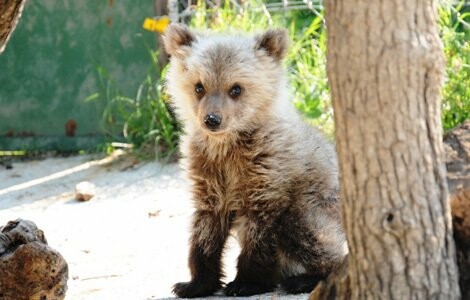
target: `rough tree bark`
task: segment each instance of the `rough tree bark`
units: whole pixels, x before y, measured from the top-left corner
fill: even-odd
[[[436,24],[435,6],[432,1],[414,0],[364,1],[342,0],[326,0],[325,6],[328,35],[328,74],[335,115],[337,149],[339,157],[341,180],[341,193],[344,225],[350,249],[348,277],[352,299],[456,299],[460,297],[451,222],[443,154],[439,101],[439,90],[442,80],[444,61]]]
[[[26,0],[0,0],[0,54],[3,52],[9,39],[15,28],[21,16],[23,9]]]

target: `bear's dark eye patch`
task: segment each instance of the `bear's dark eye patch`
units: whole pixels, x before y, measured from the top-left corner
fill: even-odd
[[[198,96],[203,96],[205,92],[205,89],[202,83],[198,82],[195,86],[195,91]]]
[[[229,92],[230,97],[235,98],[239,97],[240,96],[242,92],[242,87],[241,89],[240,85],[236,84],[233,86],[232,86]]]

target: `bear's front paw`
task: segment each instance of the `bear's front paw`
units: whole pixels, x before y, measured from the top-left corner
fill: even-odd
[[[225,295],[230,296],[247,296],[269,292],[273,291],[276,287],[275,285],[271,284],[272,285],[266,284],[267,285],[245,282],[238,280],[234,280],[228,284],[224,289]]]
[[[190,298],[210,296],[215,292],[222,286],[220,282],[216,283],[204,282],[189,281],[191,282],[182,282],[178,283],[173,286],[173,293],[177,296],[181,298]]]

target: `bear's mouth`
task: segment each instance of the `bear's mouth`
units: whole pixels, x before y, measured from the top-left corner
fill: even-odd
[[[212,129],[205,127],[203,127],[205,132],[209,134],[209,135],[218,136],[224,135],[226,132],[227,131],[223,128],[218,128]]]

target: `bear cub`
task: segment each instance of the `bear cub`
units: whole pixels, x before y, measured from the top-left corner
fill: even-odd
[[[319,280],[323,279],[342,262],[348,251],[342,227],[338,195],[339,188],[336,155],[333,146],[318,132],[302,120],[289,100],[287,82],[282,61],[288,49],[288,36],[284,30],[275,29],[250,37],[238,35],[198,34],[179,24],[172,24],[164,33],[165,50],[172,56],[167,76],[167,89],[176,113],[184,128],[181,144],[184,165],[192,185],[192,193],[195,209],[193,216],[190,244],[189,265],[192,280],[175,284],[173,291],[177,296],[187,298],[208,296],[221,289],[227,296],[245,296],[273,291],[279,285],[288,293],[310,292]],[[223,270],[221,260],[227,236],[234,232],[241,246],[235,280],[223,286]]]

